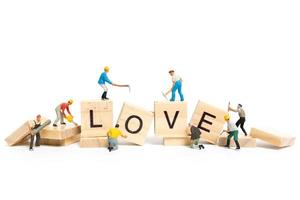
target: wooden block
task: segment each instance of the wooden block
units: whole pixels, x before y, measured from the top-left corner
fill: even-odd
[[[128,136],[125,140],[131,143],[133,143],[139,145],[143,145],[145,141],[146,137],[151,125],[153,118],[153,113],[145,110],[136,106],[126,103],[124,103],[120,114],[118,119],[118,123],[120,126],[120,130],[122,130],[124,134]]]
[[[191,142],[190,137],[180,137],[182,138],[177,137],[171,138],[172,137],[168,137],[163,139],[163,144],[166,146],[187,146],[191,144]]]
[[[268,132],[256,128],[252,128],[250,132],[250,136],[254,138],[256,138],[264,141],[268,143],[277,147],[285,147],[294,145],[296,139],[295,137],[285,136],[281,136],[281,135]]]
[[[90,101],[82,101],[81,104],[81,123],[82,137],[95,137],[106,136],[108,129],[112,127],[113,125],[113,105],[112,101],[92,100]]]
[[[45,128],[40,132],[41,136],[42,139],[46,139],[61,140],[72,137],[72,136],[77,135],[81,133],[81,128],[80,126],[76,126],[72,124],[69,124],[57,127],[49,126]]]
[[[222,131],[225,123],[224,118],[224,116],[228,113],[225,111],[208,104],[201,101],[199,101],[196,107],[191,120],[191,124],[199,128],[201,132],[201,139],[213,144],[217,144],[220,132]]]
[[[166,137],[182,137],[187,136],[186,130],[187,124],[187,103],[185,102],[172,102],[164,101],[162,102],[155,102],[154,106],[154,110],[155,114],[154,113],[155,125],[155,133],[157,136]]]
[[[240,147],[245,147],[243,148],[248,147],[256,147],[256,139],[248,136],[249,137],[242,136],[240,137],[239,135],[239,141]],[[225,134],[221,136],[220,136],[218,141],[218,145],[221,146],[225,146],[227,142],[227,135]],[[236,147],[235,143],[233,139],[233,137],[230,142],[230,147]]]
[[[17,144],[23,140],[24,140],[25,137],[28,136],[28,135],[30,131],[29,125],[29,121],[25,121],[27,122],[24,122],[21,126],[5,139],[5,140],[9,146],[12,146]]]
[[[79,142],[80,138],[80,134],[76,134],[72,136],[64,139],[55,139],[41,138],[40,143],[42,145],[59,146],[65,146],[75,143]]]
[[[81,138],[80,141],[80,147],[108,147],[108,141],[107,137],[95,137],[93,138]]]

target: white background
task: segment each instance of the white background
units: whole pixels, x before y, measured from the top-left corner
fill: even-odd
[[[147,143],[144,147],[121,145],[119,151],[109,154],[106,149],[81,149],[77,144],[60,148],[42,146],[29,153],[28,147],[7,147],[4,138],[25,121],[39,113],[54,120],[55,116],[54,108],[61,102],[71,98],[75,100],[72,111],[80,122],[80,100],[99,98],[103,90],[96,84],[105,64],[111,67],[110,78],[117,83],[131,83],[132,93],[122,88],[109,88],[109,96],[114,100],[114,118],[117,118],[123,102],[127,101],[153,111],[154,100],[162,100],[161,91],[166,90],[171,86],[168,70],[172,68],[183,78],[183,91],[188,104],[190,118],[199,98],[225,110],[228,101],[243,104],[248,115],[247,128],[256,127],[297,136],[299,131],[299,102],[300,28],[300,11],[299,1],[283,0],[259,0],[243,1],[239,0],[179,1],[150,0],[102,1],[30,0],[24,1],[0,0],[0,85],[1,89],[0,174],[0,199],[174,199],[299,199],[299,146],[277,150],[260,143],[258,148],[235,151],[209,145],[202,152],[184,147],[163,147],[160,140],[154,137],[153,128],[148,135]]]

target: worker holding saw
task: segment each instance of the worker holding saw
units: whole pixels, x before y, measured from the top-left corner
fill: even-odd
[[[109,100],[109,98],[107,96],[108,89],[106,85],[106,83],[113,85],[111,86],[124,87],[128,87],[130,92],[130,85],[122,85],[113,83],[108,77],[107,74],[108,72],[109,74],[110,68],[107,66],[104,67],[104,72],[102,72],[98,81],[98,83],[103,89],[104,90],[102,94],[102,100]]]

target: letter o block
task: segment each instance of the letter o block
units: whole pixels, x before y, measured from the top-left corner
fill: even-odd
[[[124,103],[119,117],[118,119],[118,123],[123,134],[127,135],[126,141],[139,145],[144,145],[146,137],[151,125],[153,118],[153,113],[145,110],[136,106],[126,103]]]
[[[154,107],[155,115],[154,113],[155,125],[155,134],[158,136],[166,138],[167,137],[172,137],[170,138],[179,137],[186,137],[187,135],[186,131],[187,123],[187,103],[185,102],[169,102],[166,101],[162,102],[155,102]]]
[[[199,128],[201,132],[201,139],[213,144],[217,144],[220,133],[223,129],[225,123],[224,118],[224,117],[227,113],[227,112],[208,104],[201,101],[198,101],[198,103],[196,107],[191,120],[191,124]]]

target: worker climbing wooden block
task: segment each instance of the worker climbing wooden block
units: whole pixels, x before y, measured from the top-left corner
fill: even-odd
[[[285,147],[294,145],[296,138],[294,137],[284,135],[280,134],[276,134],[264,131],[260,129],[254,128],[252,128],[250,132],[250,136],[264,141],[274,146],[279,147]]]
[[[119,128],[127,137],[125,140],[131,143],[132,143],[139,145],[143,145],[145,141],[146,137],[151,125],[153,118],[153,113],[145,110],[136,106],[132,105],[128,103],[124,103],[120,114],[118,119],[117,124],[119,124]]]
[[[107,147],[108,145],[108,141],[107,137],[96,137],[92,138],[81,138],[80,141],[80,147]]]
[[[163,144],[166,146],[187,146],[191,145],[191,142],[190,137],[167,137],[163,139]]]
[[[192,116],[191,122],[190,123],[195,126],[199,128],[201,132],[201,139],[213,144],[217,144],[220,133],[223,129],[224,123],[225,125],[224,117],[227,113],[227,112],[223,110],[206,103],[201,101],[198,101],[198,103]]]
[[[256,147],[256,139],[248,136],[247,137],[245,136],[239,136],[238,141],[240,145],[240,147]],[[227,134],[223,134],[223,135],[219,137],[218,141],[218,145],[221,146],[225,146],[227,142]],[[232,141],[231,139],[230,143],[230,147],[236,147],[236,145],[233,139]]]
[[[108,129],[112,127],[113,123],[113,105],[112,101],[93,100],[91,101],[82,101],[81,104],[81,132],[82,130],[81,136],[86,138],[87,137],[97,137],[106,136]]]
[[[172,102],[164,101],[158,102],[158,101],[154,103],[154,105],[155,133],[157,136],[166,137],[182,137],[187,136],[186,130],[187,124],[187,103],[185,102]]]

